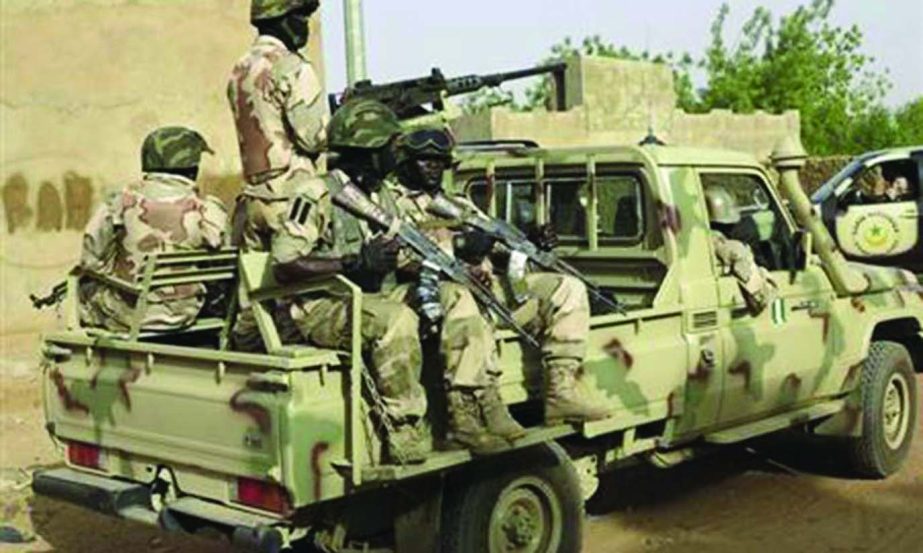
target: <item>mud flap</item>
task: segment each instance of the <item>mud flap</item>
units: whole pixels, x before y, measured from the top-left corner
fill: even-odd
[[[444,480],[440,477],[420,479],[405,486],[400,486],[405,497],[402,510],[396,516],[394,521],[395,547],[396,553],[438,553],[441,547],[440,534]]]

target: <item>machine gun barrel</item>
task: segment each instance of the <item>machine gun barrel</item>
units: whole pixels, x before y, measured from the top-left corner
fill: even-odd
[[[67,281],[56,284],[48,296],[39,297],[34,294],[30,294],[29,297],[34,309],[39,310],[58,304],[63,300],[67,293]]]
[[[544,270],[568,275],[581,281],[585,286],[590,296],[610,310],[622,314],[626,313],[625,307],[608,296],[577,269],[552,252],[542,250],[536,245],[519,229],[503,220],[486,217],[479,213],[464,209],[444,195],[440,194],[430,203],[428,210],[433,214],[440,217],[454,220],[485,233],[504,244],[508,248],[526,255],[529,260]]]
[[[372,99],[382,102],[394,111],[402,119],[411,118],[427,113],[426,106],[431,105],[437,110],[443,109],[444,98],[478,91],[483,88],[498,86],[506,82],[546,74],[554,74],[560,83],[567,64],[562,62],[527,69],[484,75],[472,75],[447,79],[439,68],[434,68],[429,76],[381,84],[374,84],[369,80],[358,82],[350,88],[339,98],[333,94],[329,97],[331,112],[335,112],[346,102],[357,99]]]
[[[540,343],[529,332],[516,321],[512,313],[495,297],[490,289],[470,273],[466,266],[444,251],[415,227],[393,216],[370,200],[361,190],[351,183],[337,182],[339,189],[333,191],[333,200],[334,204],[398,237],[400,241],[423,259],[435,266],[450,280],[467,288],[479,303],[500,319],[504,323],[519,334],[522,339],[532,346],[538,348]]]

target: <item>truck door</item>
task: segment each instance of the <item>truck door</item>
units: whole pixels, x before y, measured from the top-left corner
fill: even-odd
[[[890,159],[883,161],[873,159],[854,175],[850,183],[838,192],[835,226],[836,239],[846,256],[859,260],[901,266],[923,266],[923,250],[919,247],[923,208],[920,183],[921,179],[920,163],[923,159],[923,153],[915,158]]]
[[[717,171],[699,173],[703,189],[722,187],[731,192],[742,215],[741,222],[726,234],[750,247],[758,265],[766,269],[777,286],[777,298],[762,311],[756,312],[749,308],[739,284],[733,275],[723,274],[716,258],[714,263],[719,292],[719,317],[721,324],[722,367],[725,383],[718,423],[726,424],[774,411],[783,410],[811,397],[813,380],[824,360],[825,342],[833,336],[828,308],[832,297],[831,287],[824,274],[818,268],[811,268],[792,279],[792,270],[798,261],[790,223],[779,208],[779,204],[763,176],[759,172]]]

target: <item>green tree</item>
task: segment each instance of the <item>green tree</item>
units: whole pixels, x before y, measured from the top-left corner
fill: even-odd
[[[835,0],[813,0],[776,20],[768,8],[757,8],[739,31],[731,34],[737,38],[733,46],[727,44],[729,4],[722,5],[711,27],[710,44],[700,59],[671,53],[656,55],[616,46],[597,36],[588,37],[578,47],[569,38],[551,48],[551,59],[561,59],[578,53],[667,64],[673,69],[679,106],[689,112],[706,112],[713,109],[729,109],[742,114],[762,110],[773,113],[797,109],[801,115],[803,140],[808,151],[816,155],[855,153],[920,139],[921,101],[909,105],[896,114],[883,107],[882,101],[891,85],[887,74],[873,70],[874,59],[863,53],[863,34],[856,25],[844,29],[829,21]],[[550,97],[550,81],[546,80],[526,90],[525,100],[517,101],[511,94],[491,91],[478,94],[464,107],[474,111],[505,103],[518,110],[542,109]],[[704,88],[695,89],[693,75],[697,71],[704,75]]]
[[[915,100],[910,102],[898,110],[895,115],[895,125],[897,129],[897,142],[902,145],[923,145],[923,95]]]

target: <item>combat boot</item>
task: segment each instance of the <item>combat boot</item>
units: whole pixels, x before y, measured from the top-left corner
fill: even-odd
[[[459,390],[449,390],[447,394],[448,411],[449,416],[448,445],[451,449],[468,449],[473,455],[487,455],[499,452],[508,448],[507,442],[500,437],[491,433],[484,424],[479,399],[473,391]]]
[[[481,405],[487,429],[492,433],[512,443],[526,436],[526,431],[510,414],[500,395],[497,384],[493,382],[485,391],[481,399]]]
[[[419,464],[425,462],[431,450],[430,441],[427,436],[426,425],[421,421],[413,423],[409,422],[394,425],[387,438],[388,461],[396,464]]]
[[[553,366],[547,368],[546,373],[545,422],[546,426],[554,426],[564,423],[578,423],[602,420],[611,416],[610,411],[598,402],[582,395],[578,389],[577,374],[580,366]]]

